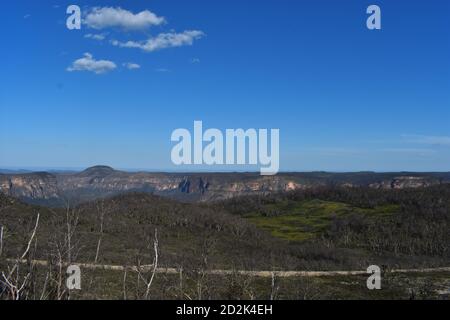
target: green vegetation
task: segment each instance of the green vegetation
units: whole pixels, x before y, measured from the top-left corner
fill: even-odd
[[[276,203],[266,204],[260,211],[242,215],[243,217],[254,224],[258,227],[269,232],[275,237],[291,241],[302,241],[314,238],[321,234],[329,228],[333,220],[339,218],[354,215],[359,215],[379,219],[399,212],[401,208],[397,205],[380,205],[373,208],[360,208],[349,205],[345,203],[315,199],[300,201],[284,200]]]
[[[125,266],[152,265],[155,256],[154,239],[158,239],[158,267],[180,270],[181,275],[157,273],[149,297],[153,299],[266,299],[270,296],[280,299],[302,299],[441,298],[447,294],[448,274],[389,274],[390,269],[418,269],[450,266],[450,219],[450,186],[442,185],[429,188],[410,190],[374,190],[366,188],[334,188],[314,189],[288,193],[237,198],[215,203],[185,203],[141,193],[131,193],[83,204],[70,209],[41,207],[26,204],[0,194],[0,224],[3,228],[3,249],[0,255],[0,272],[10,270],[15,262],[10,260],[22,256],[30,239],[38,213],[40,217],[38,229],[25,256],[28,262],[16,270],[18,279],[27,279],[21,299],[36,299],[44,290],[47,299],[66,299],[69,292],[61,290],[65,273],[59,266],[62,262]],[[84,270],[83,291],[70,298],[123,298],[125,285],[127,299],[141,299],[147,297],[143,281],[135,269],[126,268],[128,272],[126,279],[123,271],[99,270]],[[296,270],[364,270],[373,263],[389,273],[384,279],[382,291],[367,291],[364,276],[296,277],[276,279],[276,285],[272,286],[270,277],[246,276],[223,273],[207,273],[213,270],[287,271]],[[0,299],[15,297],[0,286]],[[32,260],[43,260],[45,267],[35,267]],[[151,272],[147,270],[144,278],[149,279]],[[42,287],[48,276],[48,287]]]

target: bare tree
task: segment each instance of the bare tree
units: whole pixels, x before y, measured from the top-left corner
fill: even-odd
[[[3,249],[3,238],[4,230],[4,226],[1,226],[0,229],[0,256],[2,255]]]
[[[97,244],[96,252],[94,260],[95,265],[98,261],[100,249],[104,233],[104,222],[105,216],[107,211],[105,207],[105,202],[103,198],[101,201],[97,203],[97,211],[99,215],[100,222],[99,233],[99,238]]]
[[[270,300],[274,300],[277,299],[277,298],[279,287],[276,283],[276,276],[275,272],[272,272],[271,277],[271,287]]]
[[[52,244],[54,249],[50,253],[48,264],[47,276],[49,277],[49,284],[51,285],[54,296],[53,298],[57,300],[70,299],[70,291],[68,291],[64,281],[66,277],[65,267],[71,264],[76,258],[80,249],[78,241],[75,237],[76,232],[79,221],[79,211],[71,208],[67,201],[65,213],[64,221],[61,221],[59,215],[55,213],[55,217],[54,226],[62,226],[54,230],[54,239]]]
[[[69,265],[72,261],[73,257],[73,251],[75,248],[75,244],[74,246],[73,240],[76,229],[78,225],[79,215],[75,210],[71,210],[70,206],[68,205],[67,204],[66,213],[66,237],[67,245],[66,243],[67,255],[67,262]]]
[[[144,282],[146,289],[144,296],[144,300],[149,298],[150,290],[152,286],[157,270],[158,266],[158,262],[159,254],[158,255],[159,245],[158,238],[157,229],[155,229],[155,232],[153,244],[154,255],[153,264],[151,265],[152,269],[149,279],[144,273],[148,266],[142,266],[140,262],[140,259],[138,259],[138,263],[137,268],[138,277]]]
[[[124,270],[123,283],[123,299],[126,300],[127,300],[127,288],[126,284],[127,278],[127,272],[128,270],[125,266]]]
[[[99,220],[99,235],[96,247],[96,249],[93,263],[96,264],[98,263],[100,254],[100,250],[102,243],[104,235],[104,223],[106,214],[108,210],[105,205],[105,201],[106,200],[102,199],[96,203],[96,209]],[[88,288],[91,289],[94,280],[94,276],[93,274],[90,278]]]
[[[202,257],[201,266],[196,275],[197,297],[198,301],[204,299],[204,294],[208,288],[206,284],[207,280],[209,265],[209,259],[216,245],[216,239],[210,234],[206,234],[203,241],[201,252],[201,259]]]
[[[27,273],[23,276],[21,276],[20,269],[20,265],[23,264],[25,258],[28,258],[29,253],[32,243],[35,238],[39,223],[40,214],[38,212],[34,228],[31,234],[30,238],[24,251],[18,258],[14,263],[12,267],[8,267],[8,271],[6,275],[5,272],[2,272],[2,278],[0,281],[6,288],[6,289],[9,294],[10,299],[15,300],[21,299],[23,291],[27,286],[32,275],[33,270],[33,266],[30,258],[30,268]],[[2,235],[3,233],[3,227],[2,229]]]

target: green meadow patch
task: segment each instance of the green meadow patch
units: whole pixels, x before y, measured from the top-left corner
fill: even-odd
[[[333,219],[352,215],[362,215],[366,217],[377,219],[389,216],[400,211],[400,207],[396,205],[389,205],[379,206],[372,208],[360,208],[349,205],[345,203],[326,201],[316,199],[298,202],[286,200],[278,203],[266,205],[260,212],[254,212],[244,215],[245,218],[256,226],[269,232],[275,237],[291,241],[302,241],[314,238],[330,226]]]

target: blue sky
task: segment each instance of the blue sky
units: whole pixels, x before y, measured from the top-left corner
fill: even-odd
[[[183,1],[161,0],[137,1],[31,1],[20,0],[2,4],[3,17],[0,21],[2,39],[0,85],[0,168],[79,168],[104,163],[117,168],[160,170],[174,170],[170,157],[172,131],[177,128],[192,128],[194,120],[202,120],[206,128],[280,128],[280,162],[282,171],[450,171],[450,2],[442,0],[416,1],[306,0],[302,1],[274,0]],[[135,14],[147,10],[155,15],[148,25],[114,26],[83,24],[81,30],[67,30],[65,9],[71,4],[79,5],[85,15],[96,8],[121,8]],[[366,27],[366,8],[371,4],[379,5],[382,12],[382,29],[370,31]],[[94,62],[92,71],[80,71],[75,61],[84,58]],[[114,67],[98,65],[98,61],[114,62]],[[130,62],[140,68],[129,70]],[[171,39],[158,42],[165,35]]]

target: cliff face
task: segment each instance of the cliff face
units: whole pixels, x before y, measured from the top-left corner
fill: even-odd
[[[9,175],[0,175],[0,191],[7,195],[19,198],[50,200],[59,198],[59,195],[56,176],[48,173],[33,173],[31,174]]]
[[[238,195],[266,192],[274,192],[292,190],[303,187],[301,185],[278,177],[262,177],[257,174],[227,174],[223,173],[211,174],[185,174],[163,173],[130,173],[110,170],[91,168],[78,174],[63,175],[57,175],[57,184],[61,194],[74,199],[82,195],[80,200],[93,199],[99,196],[135,191],[151,192],[158,195],[167,196],[181,200],[204,201],[227,198]]]
[[[365,186],[382,189],[418,188],[437,184],[450,182],[450,173],[444,173],[417,174],[405,173],[390,174],[366,173],[284,173],[274,176],[261,176],[256,173],[209,173],[201,174],[193,173],[189,174],[175,173],[154,173],[140,172],[134,173],[118,171],[106,166],[97,166],[78,173],[66,174],[35,173],[11,175],[6,174],[0,175],[0,192],[32,203],[56,205],[61,205],[68,201],[73,204],[122,193],[136,191],[153,193],[159,195],[187,201],[209,201],[229,198],[235,196],[289,191],[309,188],[317,186],[336,185],[350,187]]]

